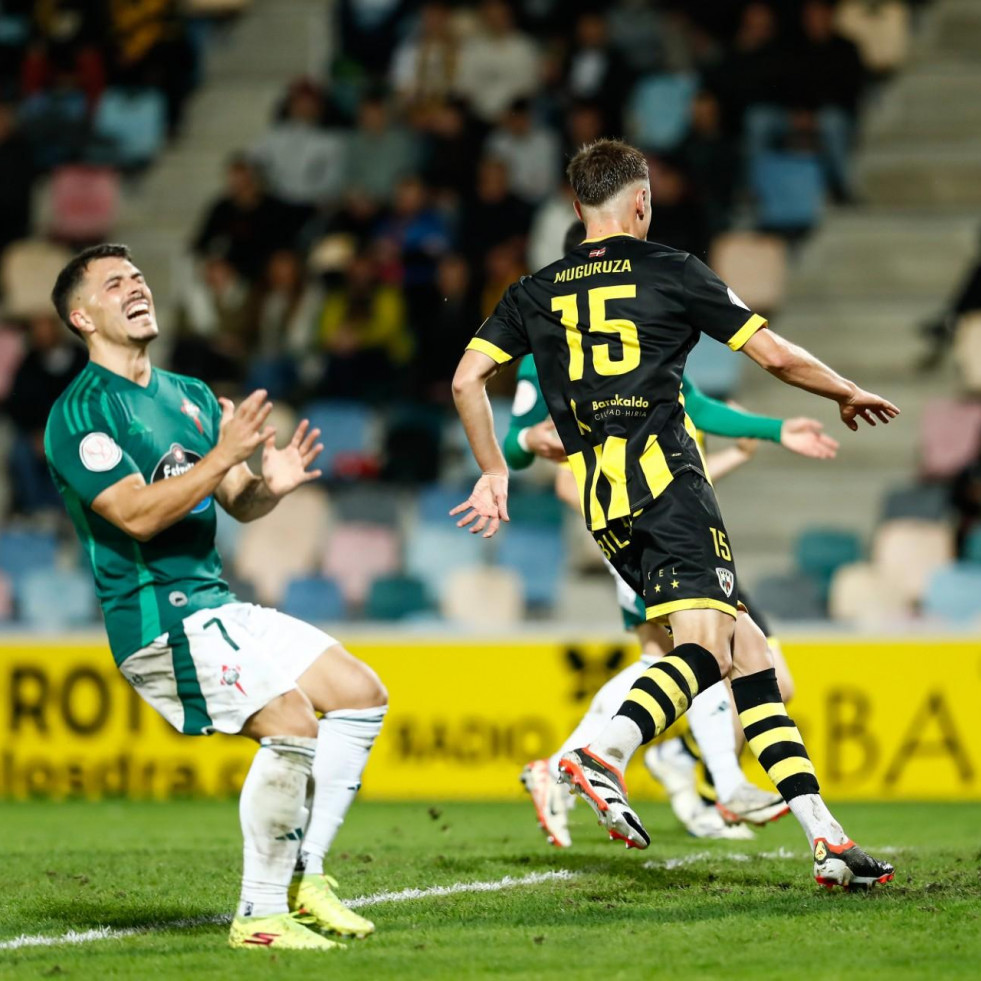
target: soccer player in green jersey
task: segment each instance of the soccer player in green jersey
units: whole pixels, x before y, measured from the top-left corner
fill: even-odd
[[[485,384],[504,362],[533,352],[549,410],[577,481],[582,514],[603,552],[636,593],[644,594],[647,619],[668,619],[675,643],[673,652],[650,667],[636,681],[616,715],[588,746],[565,754],[559,764],[562,777],[590,805],[610,834],[643,849],[651,839],[627,798],[621,771],[636,751],[684,715],[695,696],[729,675],[735,705],[750,748],[804,829],[813,852],[815,877],[821,885],[867,886],[893,878],[893,867],[871,857],[851,841],[827,808],[802,739],[783,705],[765,636],[739,607],[736,569],[725,526],[696,445],[693,426],[678,397],[686,358],[702,332],[746,354],[780,380],[836,402],[847,427],[888,422],[900,411],[887,400],[863,390],[775,332],[696,257],[645,240],[651,221],[649,170],[644,154],[619,140],[599,140],[580,149],[568,166],[577,214],[586,226],[587,239],[564,257],[512,285],[467,348],[453,380],[454,397],[482,475],[469,498],[453,510],[460,525],[490,538],[507,519],[507,467],[495,435]]]
[[[359,787],[361,775],[386,712],[387,693],[374,672],[321,630],[271,609],[238,602],[225,583],[215,543],[217,505],[242,522],[261,518],[298,486],[320,475],[312,467],[323,446],[304,420],[282,450],[266,422],[272,407],[260,389],[235,406],[228,399],[217,400],[204,382],[152,367],[148,349],[158,332],[152,293],[124,245],[99,245],[79,253],[59,274],[51,296],[60,318],[87,344],[89,363],[50,410],[44,445],[52,475],[90,561],[114,659],[125,678],[175,729],[190,735],[238,733],[260,744],[239,797],[244,859],[241,898],[228,938],[232,948],[332,948],[339,945],[325,934],[363,937],[374,931],[372,923],[341,905],[323,868],[323,859]],[[261,449],[261,474],[254,474],[245,461]]]

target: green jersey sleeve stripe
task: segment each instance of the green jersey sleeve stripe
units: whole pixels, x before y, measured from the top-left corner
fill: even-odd
[[[212,727],[212,720],[207,710],[207,706],[195,668],[183,622],[180,622],[168,632],[168,642],[171,649],[174,675],[177,686],[177,693],[184,710],[184,718],[182,730],[185,734],[200,735]]]
[[[67,403],[70,408],[72,415],[69,428],[73,434],[81,433],[86,428],[82,410],[85,405],[84,401],[87,397],[90,390],[97,380],[96,375],[89,375],[68,398]],[[89,417],[89,426],[91,426],[91,417]]]

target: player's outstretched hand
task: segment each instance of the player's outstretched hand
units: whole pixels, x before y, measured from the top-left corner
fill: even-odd
[[[567,458],[566,453],[552,420],[549,418],[527,429],[525,439],[528,449],[536,456],[557,462],[564,462]]]
[[[785,419],[781,427],[780,442],[783,447],[802,456],[818,459],[833,459],[836,455],[839,445],[838,441],[823,433],[823,425],[816,420],[803,417]]]
[[[478,480],[469,498],[449,512],[451,516],[464,514],[457,523],[458,528],[473,524],[469,529],[472,534],[483,532],[484,539],[491,538],[497,531],[501,521],[510,521],[507,511],[508,479],[506,474],[485,473]]]
[[[899,409],[889,401],[878,396],[860,389],[856,389],[855,393],[848,399],[840,403],[840,412],[842,420],[848,428],[854,431],[858,429],[857,419],[861,418],[871,426],[876,426],[876,420],[886,424],[900,413]]]
[[[264,425],[272,409],[272,403],[267,400],[267,392],[261,389],[254,392],[241,402],[237,408],[230,399],[222,398],[218,400],[222,410],[219,439],[216,448],[225,453],[230,467],[248,459],[257,448],[275,435],[275,429]]]
[[[317,441],[321,431],[317,429],[310,429],[308,420],[304,419],[300,422],[289,444],[281,450],[275,447],[274,437],[270,436],[265,442],[262,457],[262,476],[268,490],[276,497],[283,497],[300,485],[320,477],[323,472],[318,469],[312,470],[308,469],[325,447]]]

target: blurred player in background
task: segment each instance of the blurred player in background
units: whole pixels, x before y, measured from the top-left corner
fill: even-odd
[[[747,355],[781,380],[837,402],[845,425],[885,423],[899,413],[894,405],[842,378],[807,352],[778,336],[696,257],[645,241],[651,219],[649,171],[644,154],[618,140],[599,140],[580,149],[568,167],[577,213],[586,226],[587,239],[563,258],[512,285],[466,350],[453,381],[454,398],[482,475],[468,500],[452,510],[461,526],[490,538],[507,516],[507,466],[496,439],[485,385],[503,363],[533,352],[547,405],[577,481],[582,514],[603,552],[636,593],[644,594],[647,619],[668,619],[675,647],[638,678],[616,715],[588,746],[563,756],[560,775],[588,802],[612,836],[644,849],[651,839],[627,798],[622,771],[638,748],[658,736],[688,710],[695,696],[730,675],[733,700],[752,751],[801,824],[813,851],[815,879],[823,885],[867,886],[893,878],[894,868],[869,856],[848,838],[821,798],[817,778],[797,728],[785,712],[766,638],[739,606],[735,565],[725,526],[679,395],[686,357],[702,332]]]
[[[59,274],[51,297],[61,318],[87,345],[90,362],[52,407],[44,438],[51,473],[90,560],[114,658],[126,680],[176,729],[193,736],[218,732],[244,735],[260,743],[239,798],[245,854],[241,898],[228,938],[232,948],[331,948],[339,945],[323,934],[364,937],[374,931],[373,924],[342,905],[332,890],[337,885],[323,870],[323,859],[360,785],[361,775],[387,709],[387,693],[374,672],[321,630],[276,611],[237,601],[221,578],[221,561],[215,548],[216,502],[240,522],[261,518],[295,488],[321,475],[310,468],[323,447],[303,420],[284,449],[276,449],[274,429],[265,425],[272,407],[260,389],[236,407],[227,399],[218,400],[203,382],[152,367],[147,347],[159,334],[151,291],[124,245],[99,245],[79,253]],[[253,474],[246,461],[261,450],[261,474]]]

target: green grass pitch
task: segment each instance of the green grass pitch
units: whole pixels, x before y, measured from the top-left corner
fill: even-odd
[[[869,848],[887,847],[897,867],[896,881],[868,895],[829,893],[813,884],[804,840],[791,817],[762,830],[753,842],[704,842],[686,837],[663,805],[642,808],[655,841],[647,852],[630,852],[605,840],[582,804],[572,813],[573,850],[546,848],[527,804],[356,804],[335,847],[332,868],[348,897],[568,870],[568,876],[504,889],[378,903],[362,909],[377,923],[377,935],[330,954],[231,951],[224,946],[226,927],[216,923],[177,929],[168,922],[229,914],[237,895],[240,844],[234,802],[0,804],[0,943],[24,934],[52,936],[104,926],[143,932],[82,944],[0,949],[0,978],[177,979],[326,978],[672,978],[976,978],[981,956],[981,804],[905,804],[841,805],[835,809],[854,837]]]

